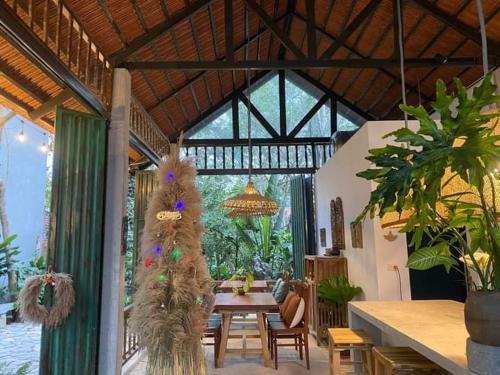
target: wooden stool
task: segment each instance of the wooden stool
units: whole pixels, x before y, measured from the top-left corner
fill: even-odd
[[[343,363],[350,364],[361,363],[363,368],[363,374],[373,375],[372,349],[373,341],[363,330],[354,330],[347,328],[328,328],[329,345],[330,367],[330,375],[340,375],[341,371],[341,352],[345,350],[359,350],[361,354],[361,361],[343,361]]]
[[[426,373],[426,374],[431,373],[431,374],[444,373],[441,367],[412,349],[408,347],[374,347],[373,352],[374,366],[375,370],[374,375],[384,375],[388,369],[390,375],[398,373],[398,371]]]

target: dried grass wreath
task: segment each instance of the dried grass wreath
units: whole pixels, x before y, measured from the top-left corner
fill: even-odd
[[[47,328],[52,328],[58,326],[68,317],[75,302],[75,295],[71,276],[67,274],[61,273],[48,272],[48,274],[30,277],[26,282],[19,295],[20,313],[21,317],[26,321],[42,324]],[[46,306],[39,304],[39,298],[41,290],[47,285],[54,288],[54,301],[53,305],[49,310]]]

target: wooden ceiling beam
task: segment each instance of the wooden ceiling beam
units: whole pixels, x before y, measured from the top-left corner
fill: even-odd
[[[278,27],[276,22],[253,0],[245,0],[246,3],[252,11],[258,15],[262,21],[280,41],[283,45],[293,53],[297,58],[301,59],[305,59],[306,57],[302,52],[288,36],[285,32]]]
[[[357,59],[319,60],[311,60],[307,59],[303,60],[245,61],[239,61],[231,63],[224,61],[144,61],[124,62],[122,67],[132,70],[244,70],[267,70],[290,69],[315,69],[334,68],[357,69],[370,69],[399,67],[399,60],[393,59],[355,58]],[[405,68],[412,68],[444,66],[481,66],[482,62],[480,57],[455,57],[449,58],[438,56],[435,58],[410,58],[405,60]],[[491,63],[495,65],[499,62],[494,59]]]
[[[25,92],[28,95],[39,102],[42,103],[51,97],[44,92],[38,87],[37,87],[31,82],[13,69],[4,61],[0,60],[0,77],[1,77]]]
[[[317,57],[316,28],[315,30],[316,25],[315,14],[315,0],[306,1],[307,30],[308,50],[308,59],[316,59]]]
[[[472,27],[464,23],[454,16],[443,10],[433,3],[426,0],[410,0],[416,5],[424,11],[433,16],[442,22],[467,38],[473,41],[480,46],[482,45],[481,40],[481,34]],[[496,56],[500,56],[500,43],[490,39],[486,40],[491,53]]]
[[[59,94],[43,103],[42,105],[31,111],[28,114],[31,120],[35,121],[41,118],[41,117],[54,110],[55,106],[62,104],[74,96],[73,91],[67,88]]]
[[[233,10],[232,6],[233,0],[224,0],[224,15],[225,37],[225,51],[226,59],[229,63],[234,61],[233,34]]]
[[[382,0],[372,0],[353,20],[345,29],[328,48],[321,56],[321,59],[329,59],[347,40],[357,29],[375,10]]]
[[[111,55],[110,60],[112,60],[116,66],[120,66],[124,62],[131,56],[141,49],[149,45],[159,37],[163,35],[180,23],[184,21],[201,9],[209,5],[214,0],[198,0],[182,10],[172,15],[170,18],[156,26],[152,27],[148,32],[141,36],[130,42],[128,46],[118,51]]]
[[[205,71],[200,72],[192,77],[187,81],[179,87],[178,87],[176,91],[169,94],[162,98],[155,104],[146,109],[148,112],[155,109],[163,103],[176,95],[181,91],[192,84],[197,80],[205,76],[209,72],[205,70]],[[259,30],[255,35],[250,38],[250,43],[259,38],[268,30],[264,27]],[[237,52],[241,50],[246,47],[247,41],[245,40],[244,42],[234,48],[234,51]],[[224,61],[226,56],[221,56],[223,57],[218,57],[216,61]],[[278,21],[286,17],[286,15],[284,15],[276,20]],[[222,84],[220,81],[220,88],[222,93]]]
[[[9,111],[7,114],[1,117],[0,118],[0,131],[6,122],[7,122],[11,119],[16,116],[16,113],[13,111]]]

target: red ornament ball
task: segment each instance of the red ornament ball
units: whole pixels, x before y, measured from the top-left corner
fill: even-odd
[[[147,257],[149,258],[146,258],[145,263],[145,267],[148,268],[152,265],[152,261],[153,261],[151,257]]]
[[[167,227],[167,233],[168,235],[172,235],[176,232],[176,228],[173,224],[169,224]]]

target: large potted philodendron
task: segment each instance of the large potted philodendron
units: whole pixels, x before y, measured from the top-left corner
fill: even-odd
[[[500,189],[500,139],[496,127],[499,114],[497,109],[492,110],[500,101],[500,96],[496,95],[496,87],[491,81],[491,75],[487,75],[479,86],[474,88],[471,97],[461,82],[455,79],[457,93],[447,93],[446,86],[442,81],[438,81],[436,87],[436,100],[431,106],[440,116],[440,122],[435,121],[422,106],[415,107],[400,105],[401,109],[418,120],[416,131],[403,128],[387,134],[394,142],[384,147],[370,150],[367,159],[375,166],[357,175],[377,183],[377,187],[371,194],[368,204],[358,219],[377,215],[383,219],[384,215],[395,216],[402,226],[401,232],[413,232],[412,243],[417,250],[409,256],[407,266],[412,269],[424,270],[437,266],[444,266],[447,271],[453,268],[466,273],[472,285],[465,306],[465,324],[472,340],[483,345],[500,346],[500,228],[498,222],[500,201],[498,193]],[[421,246],[424,233],[430,238],[430,243]]]

